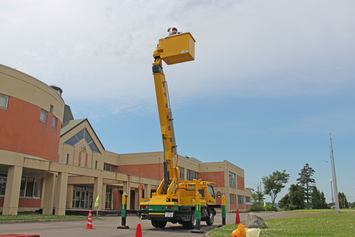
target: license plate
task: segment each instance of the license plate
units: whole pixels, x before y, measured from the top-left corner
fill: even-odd
[[[173,217],[173,214],[175,213],[171,212],[165,212],[165,217]]]

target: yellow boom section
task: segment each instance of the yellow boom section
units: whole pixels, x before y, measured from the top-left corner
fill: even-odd
[[[169,65],[194,60],[195,51],[194,46],[195,41],[189,32],[164,38],[159,40],[159,43],[153,54],[154,59],[153,66],[153,71],[159,115],[164,151],[164,179],[158,188],[157,194],[166,194],[169,196],[173,194],[177,187],[177,183],[179,179],[179,171],[177,167],[177,155],[174,131],[172,114],[169,102],[167,84],[162,66],[162,60]]]

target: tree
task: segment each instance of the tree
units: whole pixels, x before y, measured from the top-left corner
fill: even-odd
[[[321,192],[316,188],[318,187],[313,187],[312,193],[312,197],[311,201],[312,205],[312,209],[327,209],[328,207],[328,203],[327,205],[326,200],[323,192]]]
[[[347,199],[344,193],[340,193],[339,191],[338,195],[339,203],[340,208],[347,208],[349,207]]]
[[[284,196],[279,202],[279,204],[280,208],[284,208],[289,210],[300,209],[304,209],[304,191],[303,187],[296,184],[292,184],[289,189],[289,193]]]
[[[278,203],[280,208],[285,208],[290,204],[289,195],[290,194],[286,194],[283,198],[280,199]]]
[[[306,198],[307,205],[307,209],[309,209],[309,201],[311,198],[312,188],[314,187],[315,181],[312,177],[315,171],[310,167],[308,163],[307,162],[299,174],[300,176],[297,180],[300,185],[304,188],[304,194]]]
[[[304,193],[304,188],[301,186],[297,184],[292,184],[289,189],[289,195],[290,205],[296,206],[294,207],[297,209],[304,209],[304,198],[305,200]]]
[[[289,174],[285,173],[285,170],[283,170],[283,172],[276,170],[276,171],[269,175],[270,176],[265,176],[262,178],[264,186],[264,194],[269,195],[270,195],[272,200],[272,204],[274,204],[276,198],[278,193],[280,192],[282,188],[284,188],[286,183],[287,183],[289,178]]]

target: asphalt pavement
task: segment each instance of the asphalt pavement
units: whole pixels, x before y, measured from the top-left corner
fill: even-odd
[[[214,228],[218,228],[222,223],[221,213],[216,213],[214,225],[208,227],[205,222],[201,222],[201,228],[205,233],[191,233],[191,230],[185,229],[179,224],[175,224],[167,223],[166,227],[162,229],[153,228],[149,220],[142,220],[135,216],[127,216],[127,225],[131,228],[127,229],[117,229],[117,227],[121,225],[121,217],[104,217],[94,218],[92,222],[95,229],[84,229],[87,225],[87,220],[66,220],[60,221],[56,220],[50,221],[26,222],[23,223],[13,222],[0,223],[0,235],[4,234],[27,233],[31,233],[38,234],[42,237],[91,237],[104,236],[106,237],[127,236],[135,237],[138,223],[141,223],[142,232],[142,236],[151,237],[149,236],[155,237],[172,236],[177,237],[182,236],[186,237],[199,236],[205,236],[206,233]],[[288,212],[276,212],[274,213],[259,213],[257,214],[265,219],[282,218],[289,215]],[[231,224],[235,223],[236,213],[227,213],[226,224]],[[245,221],[248,213],[240,213],[240,220]]]

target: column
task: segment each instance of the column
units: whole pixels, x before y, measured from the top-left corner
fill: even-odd
[[[151,194],[150,196],[151,192],[151,184],[144,184],[144,198],[151,198]]]
[[[52,215],[53,211],[54,190],[55,184],[55,175],[51,173],[46,173],[46,175],[44,179],[44,189],[42,197],[43,199],[43,214],[46,215]]]
[[[67,192],[68,180],[68,173],[66,172],[59,172],[58,174],[57,183],[56,200],[55,211],[55,215],[65,215],[66,205]]]
[[[95,203],[97,196],[100,195],[99,199],[99,203],[98,210],[102,210],[102,204],[103,196],[102,198],[103,182],[103,178],[101,177],[95,177],[94,180],[94,185],[93,200],[93,204]],[[94,204],[93,207],[92,208],[96,210],[96,208]]]
[[[106,190],[107,184],[103,184],[102,189],[102,193],[100,197],[101,200],[99,201],[103,204],[101,206],[104,211],[105,209],[106,195]],[[102,200],[101,198],[102,195]]]
[[[21,183],[22,173],[23,167],[17,166],[10,166],[8,169],[7,179],[5,193],[3,210],[2,215],[17,215],[19,202],[19,198]]]
[[[127,194],[128,195],[127,198],[127,210],[130,210],[131,194],[130,189],[131,191],[131,186],[130,181],[124,181],[123,184],[123,192]],[[129,177],[128,180],[130,179]]]

